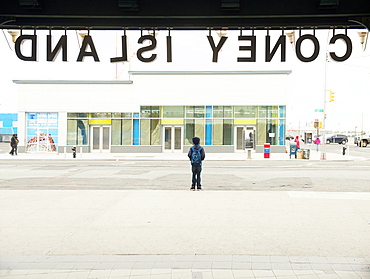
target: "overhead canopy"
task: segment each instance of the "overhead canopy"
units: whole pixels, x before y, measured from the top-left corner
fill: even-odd
[[[173,29],[177,30],[218,29],[295,29],[299,28],[308,29],[316,28],[320,29],[337,28],[365,28],[370,29],[370,0],[364,0],[93,0],[0,0],[0,29],[34,28],[39,29],[91,29],[96,30],[147,29]]]

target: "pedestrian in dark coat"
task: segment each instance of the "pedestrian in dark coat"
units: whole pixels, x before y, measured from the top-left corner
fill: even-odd
[[[9,154],[13,155],[11,156],[17,155],[17,148],[19,140],[18,141],[17,134],[13,134],[13,135],[10,142],[11,148],[12,148]]]
[[[196,185],[198,190],[201,190],[201,180],[202,162],[205,158],[205,153],[204,149],[200,144],[200,138],[195,136],[192,140],[194,145],[189,149],[188,156],[191,162],[192,168],[192,181],[191,190],[195,190]]]

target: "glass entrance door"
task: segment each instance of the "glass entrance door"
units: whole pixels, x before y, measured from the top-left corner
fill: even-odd
[[[105,126],[99,125],[101,126],[91,126],[90,140],[91,148],[91,152],[110,152],[110,126]]]
[[[182,152],[182,145],[183,131],[182,126],[163,126],[163,131],[162,142],[163,152]]]
[[[255,149],[255,141],[256,143],[255,134],[255,127],[253,126],[237,126],[236,125],[234,133],[235,132],[234,138],[235,140],[234,145],[235,147],[235,151],[242,151],[246,149]]]

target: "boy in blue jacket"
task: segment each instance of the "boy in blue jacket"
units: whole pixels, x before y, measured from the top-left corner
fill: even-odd
[[[195,186],[196,184],[198,190],[201,190],[201,180],[202,162],[205,158],[205,153],[204,149],[200,144],[200,138],[198,137],[193,137],[192,141],[194,145],[191,147],[188,153],[188,156],[191,162],[192,168],[192,181],[191,190],[195,190]]]

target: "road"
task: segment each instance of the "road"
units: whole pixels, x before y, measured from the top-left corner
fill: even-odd
[[[183,190],[190,187],[191,172],[188,161],[75,161],[71,160],[56,161],[6,161],[0,162],[0,189],[31,190],[41,189],[86,190]],[[266,160],[234,161],[205,161],[202,174],[202,182],[204,190],[241,190],[264,191],[314,191],[337,192],[370,192],[370,148],[364,148],[350,147],[350,155],[362,156],[363,160],[347,161],[318,161],[300,160],[270,161]],[[341,145],[326,145],[327,152],[341,152]]]

